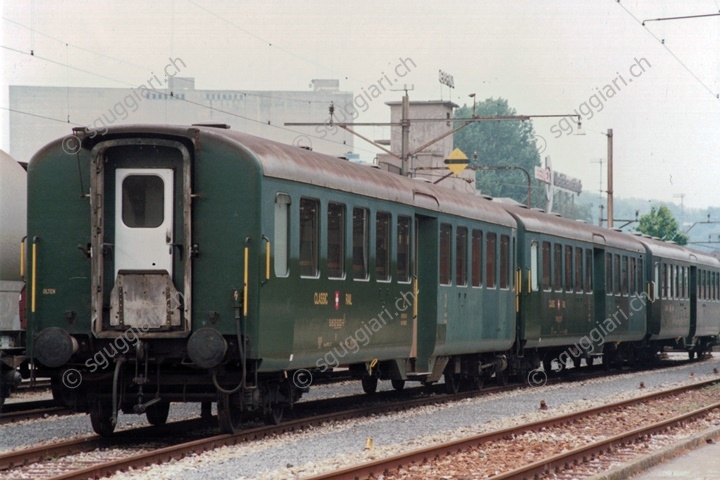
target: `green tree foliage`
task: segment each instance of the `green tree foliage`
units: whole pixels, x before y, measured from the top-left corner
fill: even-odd
[[[534,179],[534,167],[540,165],[540,155],[533,126],[530,121],[510,120],[476,122],[454,133],[454,144],[469,156],[472,166],[518,166],[527,170],[531,176],[532,188],[532,206],[537,207],[545,207],[545,192],[544,185]],[[520,203],[527,203],[527,177],[522,171],[512,170],[477,170],[476,175],[477,188],[483,193],[496,197],[509,197]],[[515,110],[509,107],[507,100],[500,98],[490,98],[477,104],[475,112],[477,116],[508,116],[517,114]],[[470,118],[473,114],[473,106],[465,105],[455,111],[455,118]],[[472,156],[477,151],[477,160]]]
[[[668,241],[673,241],[680,245],[686,245],[688,242],[688,236],[682,232],[680,232],[678,223],[666,205],[662,205],[658,208],[653,206],[648,214],[642,215],[639,220],[639,224],[636,230],[642,233]]]

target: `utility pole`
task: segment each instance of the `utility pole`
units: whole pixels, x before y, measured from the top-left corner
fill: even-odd
[[[607,200],[607,227],[613,229],[613,130],[609,127],[607,134],[608,141],[607,146],[608,151],[607,156],[608,167],[607,174],[608,178],[607,183],[608,183]]]
[[[406,87],[402,102],[402,109],[401,130],[402,134],[401,139],[401,175],[405,177],[408,175],[408,161],[409,139],[409,130],[410,126],[409,119],[409,100],[407,86]]]

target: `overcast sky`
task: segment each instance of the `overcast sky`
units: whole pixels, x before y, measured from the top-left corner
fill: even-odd
[[[607,128],[614,129],[615,195],[621,197],[640,197],[678,203],[682,193],[686,207],[720,206],[720,17],[641,23],[644,19],[720,12],[720,1],[550,1],[341,2],[168,0],[108,2],[3,0],[2,7],[0,62],[2,66],[0,148],[8,151],[8,85],[129,87],[144,84],[154,75],[160,76],[169,59],[181,59],[186,66],[180,74],[195,77],[197,89],[307,90],[312,78],[338,78],[342,89],[361,94],[387,76],[381,86],[411,84],[410,100],[450,99],[461,105],[471,101],[467,94],[476,93],[478,98],[505,97],[520,115],[581,114],[583,135],[575,135],[577,126],[568,119],[536,119],[533,123],[541,145],[557,170],[581,179],[585,190],[600,190],[601,164],[607,158]],[[402,93],[387,91],[372,100],[357,122],[389,121],[389,109],[383,102],[400,100]],[[455,88],[442,87],[438,81],[439,68],[454,76]],[[363,158],[371,160],[373,149],[358,138],[354,145]],[[389,129],[377,127],[364,131],[373,138],[389,138]],[[396,66],[404,61],[409,71],[400,79]],[[606,188],[604,163],[601,181]]]

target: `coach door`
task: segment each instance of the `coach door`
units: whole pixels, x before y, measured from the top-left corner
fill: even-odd
[[[173,171],[169,169],[117,169],[115,189],[115,278],[120,271],[151,271],[166,272],[171,278],[173,271]]]
[[[177,142],[155,139],[113,140],[99,144],[93,152],[94,174],[91,179],[93,239],[92,243],[93,287],[93,320],[95,333],[112,335],[130,328],[170,336],[188,331],[191,294],[191,227],[190,154],[184,146]]]
[[[593,307],[594,321],[593,329],[601,325],[606,317],[608,296],[608,290],[612,288],[612,284],[607,284],[606,279],[612,277],[612,272],[606,272],[606,267],[611,268],[611,265],[606,265],[605,254],[605,249],[595,247],[593,250],[593,277],[592,281],[593,289]],[[595,335],[591,337],[593,345],[592,353],[597,355],[603,352],[602,340]]]
[[[416,294],[414,310],[415,314],[413,333],[413,348],[416,360],[416,373],[427,372],[431,370],[429,361],[435,347],[437,324],[439,249],[438,231],[439,225],[437,218],[416,215],[415,248],[415,267],[416,277],[414,283]]]

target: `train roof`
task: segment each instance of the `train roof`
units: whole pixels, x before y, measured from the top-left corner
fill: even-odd
[[[687,247],[668,242],[663,241],[659,239],[642,236],[637,236],[638,239],[652,255],[664,258],[696,264],[696,263],[716,267],[720,267],[720,259],[713,255],[695,250],[689,249]]]
[[[634,237],[625,233],[578,221],[561,217],[541,211],[503,203],[503,207],[509,211],[526,231],[551,235],[589,243],[614,247],[630,251],[639,252],[645,251],[643,245]]]
[[[354,163],[334,157],[231,130],[213,126],[124,125],[109,128],[104,138],[133,135],[151,136],[155,134],[165,136],[181,136],[197,143],[206,143],[213,140],[228,142],[237,146],[238,150],[248,151],[254,155],[261,164],[263,176],[307,184],[428,209],[433,211],[485,221],[508,227],[516,227],[515,219],[504,209],[482,197],[459,193],[447,189]],[[102,140],[97,138],[91,145]]]

